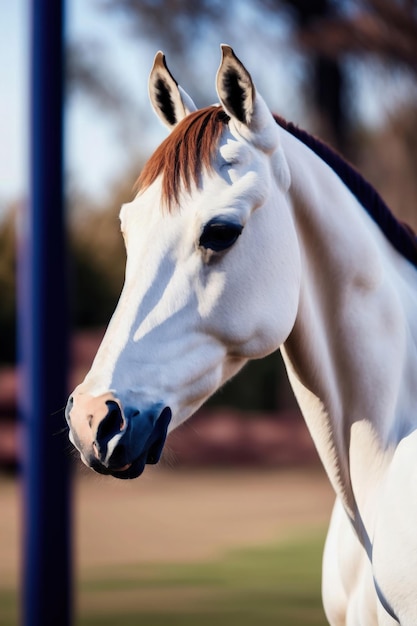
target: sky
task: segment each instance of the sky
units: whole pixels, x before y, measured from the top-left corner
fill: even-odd
[[[163,42],[136,42],[126,36],[125,24],[115,17],[110,18],[90,0],[66,0],[66,35],[71,42],[91,41],[102,47],[103,58],[113,79],[127,97],[138,104],[138,116],[129,121],[130,138],[121,138],[109,116],[84,96],[76,94],[69,99],[66,115],[66,171],[69,181],[76,181],[78,192],[95,198],[98,203],[105,197],[115,180],[129,167],[132,151],[125,148],[129,142],[136,141],[142,152],[150,154],[166,134],[147,104],[147,77],[156,51],[163,46]],[[32,0],[0,0],[0,214],[12,202],[27,195],[28,151],[28,107],[29,11]],[[297,81],[305,68],[299,56],[289,53],[285,48],[287,35],[284,22],[274,45],[278,53],[265,64],[254,63],[250,45],[239,44],[238,54],[251,70],[262,93],[274,110],[302,125],[303,108],[297,93]],[[355,105],[358,113],[367,125],[374,126],[383,121],[391,107],[408,89],[407,83],[398,81],[390,91],[387,86],[387,73],[375,72],[369,64],[365,65],[355,64],[349,74],[355,91]],[[214,78],[220,58],[219,37],[223,38],[222,33],[212,33],[196,61],[203,69],[201,76],[212,83],[213,102],[215,99]],[[247,10],[240,10],[239,17],[246,27],[256,18]],[[181,68],[174,68],[174,74],[181,80]],[[140,117],[139,110],[149,112],[144,119]],[[265,22],[257,27],[268,28]],[[269,80],[273,71],[274,81]]]
[[[0,141],[0,203],[5,200],[11,200],[19,196],[26,187],[27,171],[27,145],[28,123],[27,94],[28,90],[27,77],[28,37],[27,0],[0,0]]]
[[[30,10],[31,0],[0,0],[0,139],[0,212],[11,202],[26,195],[28,186],[29,98]],[[100,192],[107,169],[111,168],[108,155],[112,153],[112,126],[106,118],[92,109],[87,103],[75,95],[66,113],[66,158],[69,171],[80,180],[80,188],[93,195]],[[66,27],[67,37],[76,40],[92,38],[105,41],[117,73],[126,62],[130,47],[125,43],[121,44],[121,36],[94,8],[94,4],[86,0],[68,0],[66,4]]]
[[[0,212],[11,202],[26,195],[28,186],[29,96],[29,82],[30,0],[0,0],[0,206]],[[94,111],[89,104],[75,96],[66,113],[66,155],[69,170],[80,179],[81,188],[85,187],[87,193],[98,194],[107,170],[111,168],[108,155],[112,152],[112,126],[103,115]],[[129,45],[123,41],[120,35],[94,8],[94,4],[86,0],[68,0],[66,8],[66,35],[72,39],[92,38],[105,41],[116,72],[120,72],[120,66],[126,65],[129,54]]]

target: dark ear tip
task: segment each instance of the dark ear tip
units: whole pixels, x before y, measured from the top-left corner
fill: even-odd
[[[167,68],[165,57],[165,56],[163,52],[159,50],[156,54],[154,60],[153,68],[162,67]]]
[[[234,53],[233,49],[227,44],[221,44],[221,49],[223,56],[235,56]]]
[[[222,62],[229,60],[229,61],[238,60],[236,56],[232,47],[226,44],[221,44],[222,60]]]

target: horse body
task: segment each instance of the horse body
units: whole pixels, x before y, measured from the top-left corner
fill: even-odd
[[[72,438],[86,464],[101,472],[132,479],[159,458],[167,431],[185,420],[220,386],[252,358],[259,358],[281,347],[291,384],[337,497],[325,550],[323,569],[323,596],[326,613],[331,625],[416,625],[417,540],[412,523],[417,517],[415,492],[417,356],[417,270],[393,246],[330,166],[274,120],[247,73],[230,48],[224,47],[217,85],[221,106],[198,112],[170,74],[161,55],[157,55],[150,82],[151,99],[157,112],[171,129],[171,135],[144,171],[138,196],[120,212],[127,253],[126,279],[121,298],[90,372],[71,397],[67,411]],[[208,147],[211,132],[217,136],[214,146]]]

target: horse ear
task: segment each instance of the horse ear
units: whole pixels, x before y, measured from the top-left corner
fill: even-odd
[[[165,56],[160,50],[156,55],[149,79],[149,94],[151,102],[155,111],[164,124],[171,129],[188,114],[197,108],[190,97],[178,84],[170,72],[166,64]]]
[[[251,123],[254,110],[254,106],[256,91],[249,73],[237,57],[230,46],[223,44],[221,45],[222,55],[222,60],[217,75],[217,92],[221,103],[223,107],[228,114],[247,126]]]

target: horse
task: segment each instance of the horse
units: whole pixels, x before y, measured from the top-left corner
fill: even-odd
[[[71,439],[87,467],[123,480],[138,477],[147,464],[158,463],[167,433],[190,417],[211,395],[247,363],[280,349],[294,393],[336,497],[324,550],[322,573],[322,592],[325,615],[332,626],[417,625],[417,431],[417,250],[415,237],[395,219],[379,196],[355,169],[322,142],[273,114],[255,87],[251,75],[230,47],[224,44],[216,82],[219,103],[199,110],[170,72],[162,52],[157,53],[149,80],[150,101],[170,132],[141,171],[134,200],[122,206],[120,220],[127,253],[125,281],[120,299],[88,375],[69,397],[66,413]]]

